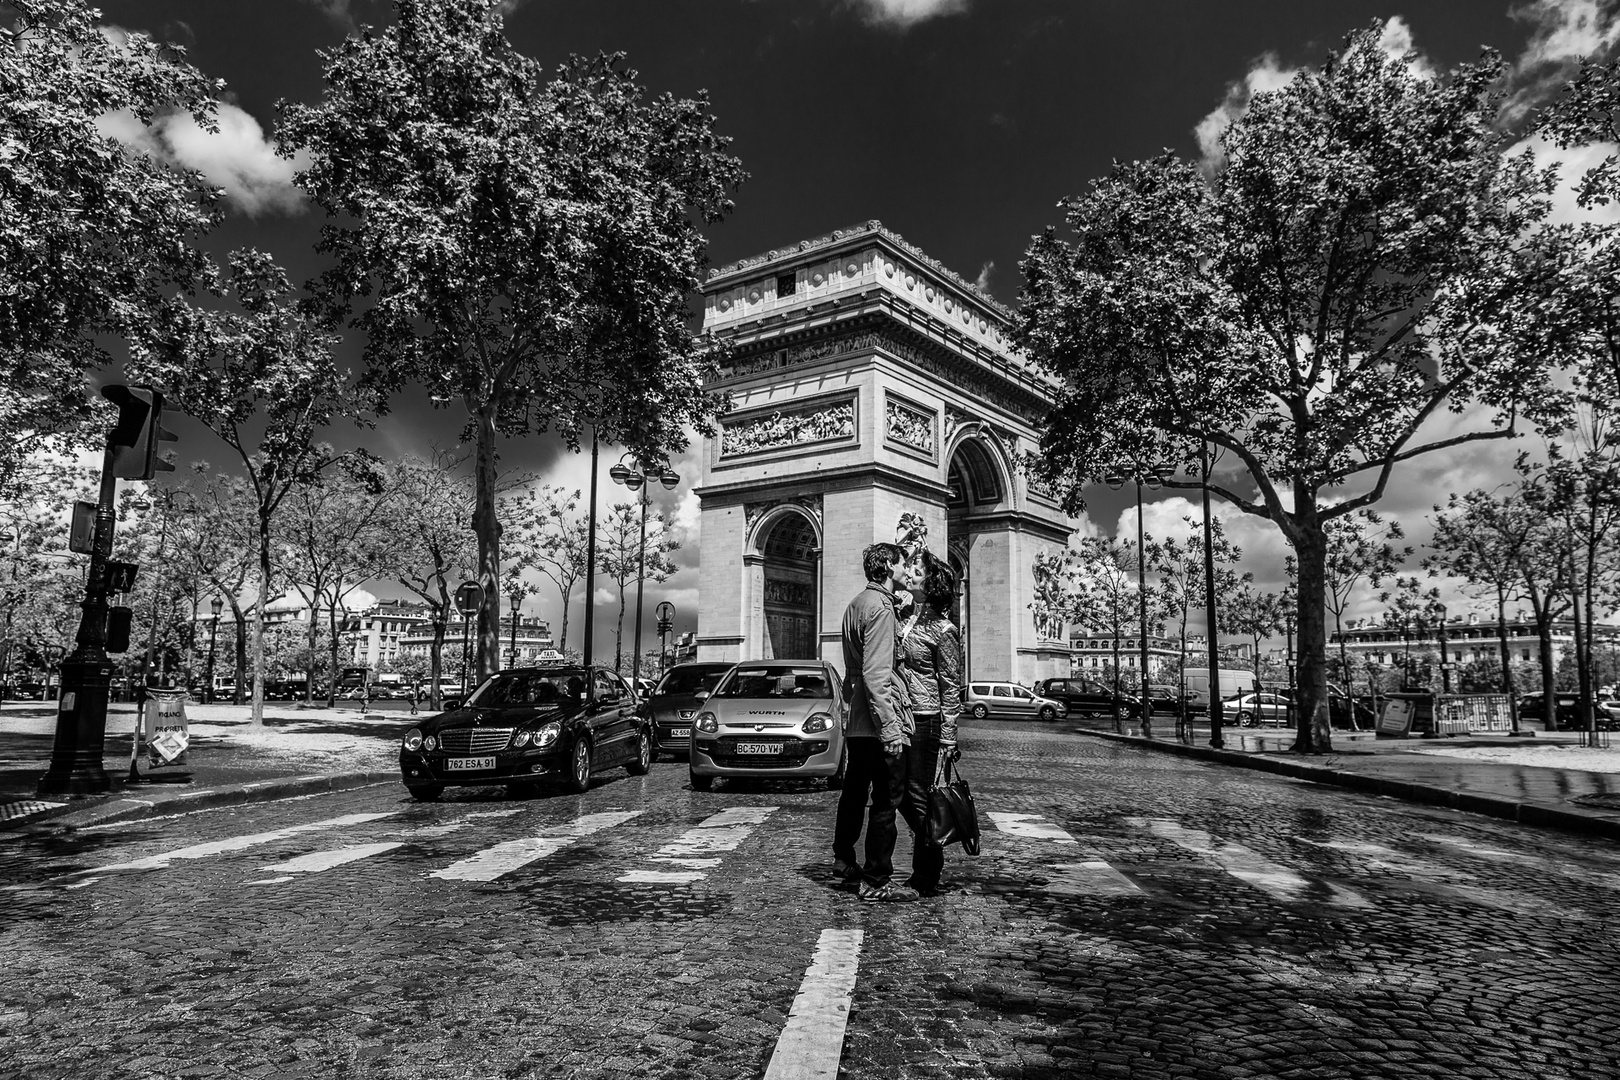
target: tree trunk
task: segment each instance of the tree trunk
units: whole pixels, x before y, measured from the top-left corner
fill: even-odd
[[[561,590],[561,615],[560,632],[556,646],[559,652],[565,652],[568,632],[569,616],[569,590]]]
[[[258,594],[252,633],[252,690],[250,727],[262,729],[264,702],[264,623],[266,606],[269,601],[270,577],[270,514],[262,508],[259,515],[259,540]]]
[[[500,526],[496,512],[496,412],[500,394],[497,390],[486,394],[485,403],[475,415],[476,443],[474,528],[478,541],[478,579],[483,591],[483,602],[478,614],[477,639],[474,647],[476,676],[471,685],[479,685],[498,665],[500,617]]]
[[[443,617],[448,609],[442,609],[435,613],[433,642],[430,652],[430,708],[434,711],[441,710],[442,650],[448,621]]]
[[[239,602],[233,593],[230,603],[234,621],[233,645],[234,675],[234,685],[233,704],[240,705],[244,703],[245,685],[247,674],[247,628]]]
[[[1298,647],[1297,659],[1299,703],[1295,752],[1309,754],[1328,752],[1332,750],[1327,695],[1325,596],[1327,541],[1321,521],[1316,512],[1315,493],[1295,486],[1295,507],[1300,508],[1291,517],[1295,552],[1298,563],[1297,593]]]
[[[336,694],[340,669],[340,628],[338,618],[339,598],[341,594],[341,581],[333,585],[333,599],[329,606],[328,618],[329,638],[329,661],[331,676],[329,680],[328,700],[327,707],[334,708],[336,704]],[[312,626],[314,621],[312,612]]]
[[[1558,731],[1556,712],[1555,670],[1552,631],[1551,602],[1550,598],[1545,608],[1536,608],[1535,613],[1542,679],[1543,714],[1545,731]]]
[[[626,590],[621,583],[620,592],[620,604],[615,631],[615,672],[622,674],[622,633],[626,604]]]

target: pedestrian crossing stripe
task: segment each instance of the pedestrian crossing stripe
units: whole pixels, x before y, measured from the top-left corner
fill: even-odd
[[[774,806],[743,806],[729,808],[710,816],[648,857],[654,862],[683,868],[678,870],[661,868],[630,870],[617,879],[623,883],[643,883],[686,884],[707,878],[707,870],[718,866],[722,860],[710,856],[714,853],[732,851],[778,808]]]
[[[1313,881],[1269,860],[1247,847],[1232,842],[1218,841],[1206,831],[1188,828],[1171,819],[1126,818],[1133,827],[1142,828],[1185,849],[1214,862],[1231,875],[1263,892],[1288,902],[1307,902],[1318,898],[1317,894],[1326,893],[1326,902],[1333,906],[1366,909],[1374,905],[1357,893],[1325,881]]]
[[[1035,815],[1019,813],[996,812],[992,811],[988,815],[999,831],[1010,835],[1072,844],[1077,842],[1071,835],[1061,828]]]
[[[550,834],[524,838],[495,845],[439,870],[434,871],[428,876],[445,880],[486,882],[495,880],[516,869],[553,854],[585,837],[640,815],[643,811],[614,811],[583,816],[570,823],[552,828]]]
[[[84,873],[103,873],[117,871],[159,869],[167,868],[173,860],[194,860],[244,850],[282,840],[305,833],[364,824],[394,816],[394,812],[352,814],[273,830],[202,843],[122,863],[117,863],[95,868]]]

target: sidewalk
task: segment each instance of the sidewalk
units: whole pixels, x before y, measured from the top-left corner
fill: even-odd
[[[325,709],[281,702],[266,704],[264,728],[253,730],[248,706],[186,704],[191,743],[183,765],[152,768],[143,755],[136,767],[143,781],[130,783],[130,753],[136,706],[116,703],[109,708],[103,764],[113,779],[113,788],[105,795],[39,798],[36,784],[49,767],[56,723],[55,703],[6,703],[0,709],[0,830],[30,827],[75,828],[226,805],[398,781],[397,742],[412,720],[406,708],[378,709],[363,714],[354,706]]]
[[[1171,717],[1156,717],[1151,740],[1133,733],[1115,734],[1108,718],[1074,717],[1085,725],[1073,728],[1077,733],[1234,767],[1247,768],[1422,803],[1437,805],[1536,825],[1620,839],[1620,737],[1613,749],[1581,747],[1578,733],[1548,733],[1526,724],[1527,736],[1386,737],[1351,741],[1335,730],[1335,751],[1321,755],[1298,755],[1285,750],[1241,751],[1239,734],[1256,730],[1225,726],[1223,750],[1210,747],[1208,723],[1194,726],[1187,742],[1178,741]]]

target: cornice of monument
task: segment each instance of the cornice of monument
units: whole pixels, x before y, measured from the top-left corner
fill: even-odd
[[[911,258],[1000,317],[1009,325],[1016,319],[1015,313],[993,297],[873,218],[860,225],[834,230],[827,234],[736,261],[709,271],[706,284],[714,284],[726,278],[749,276],[772,264],[797,261],[801,256],[823,257],[832,249],[844,245],[856,246],[873,238],[886,243],[897,253]]]

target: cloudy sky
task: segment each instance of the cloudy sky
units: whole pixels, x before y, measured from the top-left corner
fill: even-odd
[[[1302,65],[1316,65],[1346,32],[1379,22],[1390,49],[1418,51],[1418,63],[1442,70],[1493,47],[1518,66],[1519,99],[1528,107],[1555,85],[1572,57],[1610,50],[1620,41],[1619,0],[1274,0],[528,0],[509,0],[506,31],[517,47],[550,67],[570,53],[622,51],[650,89],[684,96],[707,90],[719,126],[750,173],[732,218],[709,233],[715,265],[875,217],[1011,306],[1018,302],[1018,261],[1031,236],[1060,219],[1055,205],[1120,160],[1146,157],[1168,148],[1190,156],[1205,153],[1251,93],[1277,87]],[[319,269],[311,250],[319,221],[291,185],[294,166],[267,149],[277,99],[316,101],[321,91],[318,50],[364,25],[387,23],[392,4],[379,0],[99,0],[106,23],[185,45],[195,65],[229,87],[218,135],[203,133],[184,120],[121,134],[205,171],[230,193],[230,218],[212,240],[220,252],[249,242],[271,252],[301,278]],[[1486,443],[1399,472],[1384,505],[1420,542],[1429,532],[1422,519],[1446,493],[1499,482],[1513,450]],[[430,411],[418,395],[403,395],[377,431],[333,435],[386,456],[453,443],[464,416]],[[680,630],[693,627],[697,560],[695,462],[677,462],[686,482],[676,492],[657,496],[684,529],[683,572],[648,592],[648,605],[667,597],[680,608]],[[587,461],[539,437],[503,449],[503,462],[575,487],[586,484]],[[1281,544],[1269,522],[1221,514],[1262,582],[1281,578]],[[1135,503],[1103,489],[1078,529],[1135,534]],[[179,422],[182,455],[225,463],[225,451],[206,432]],[[1193,507],[1178,497],[1152,501],[1145,518],[1149,532],[1170,531]],[[556,594],[542,591],[537,607],[557,622]],[[603,478],[604,502],[625,494]]]

